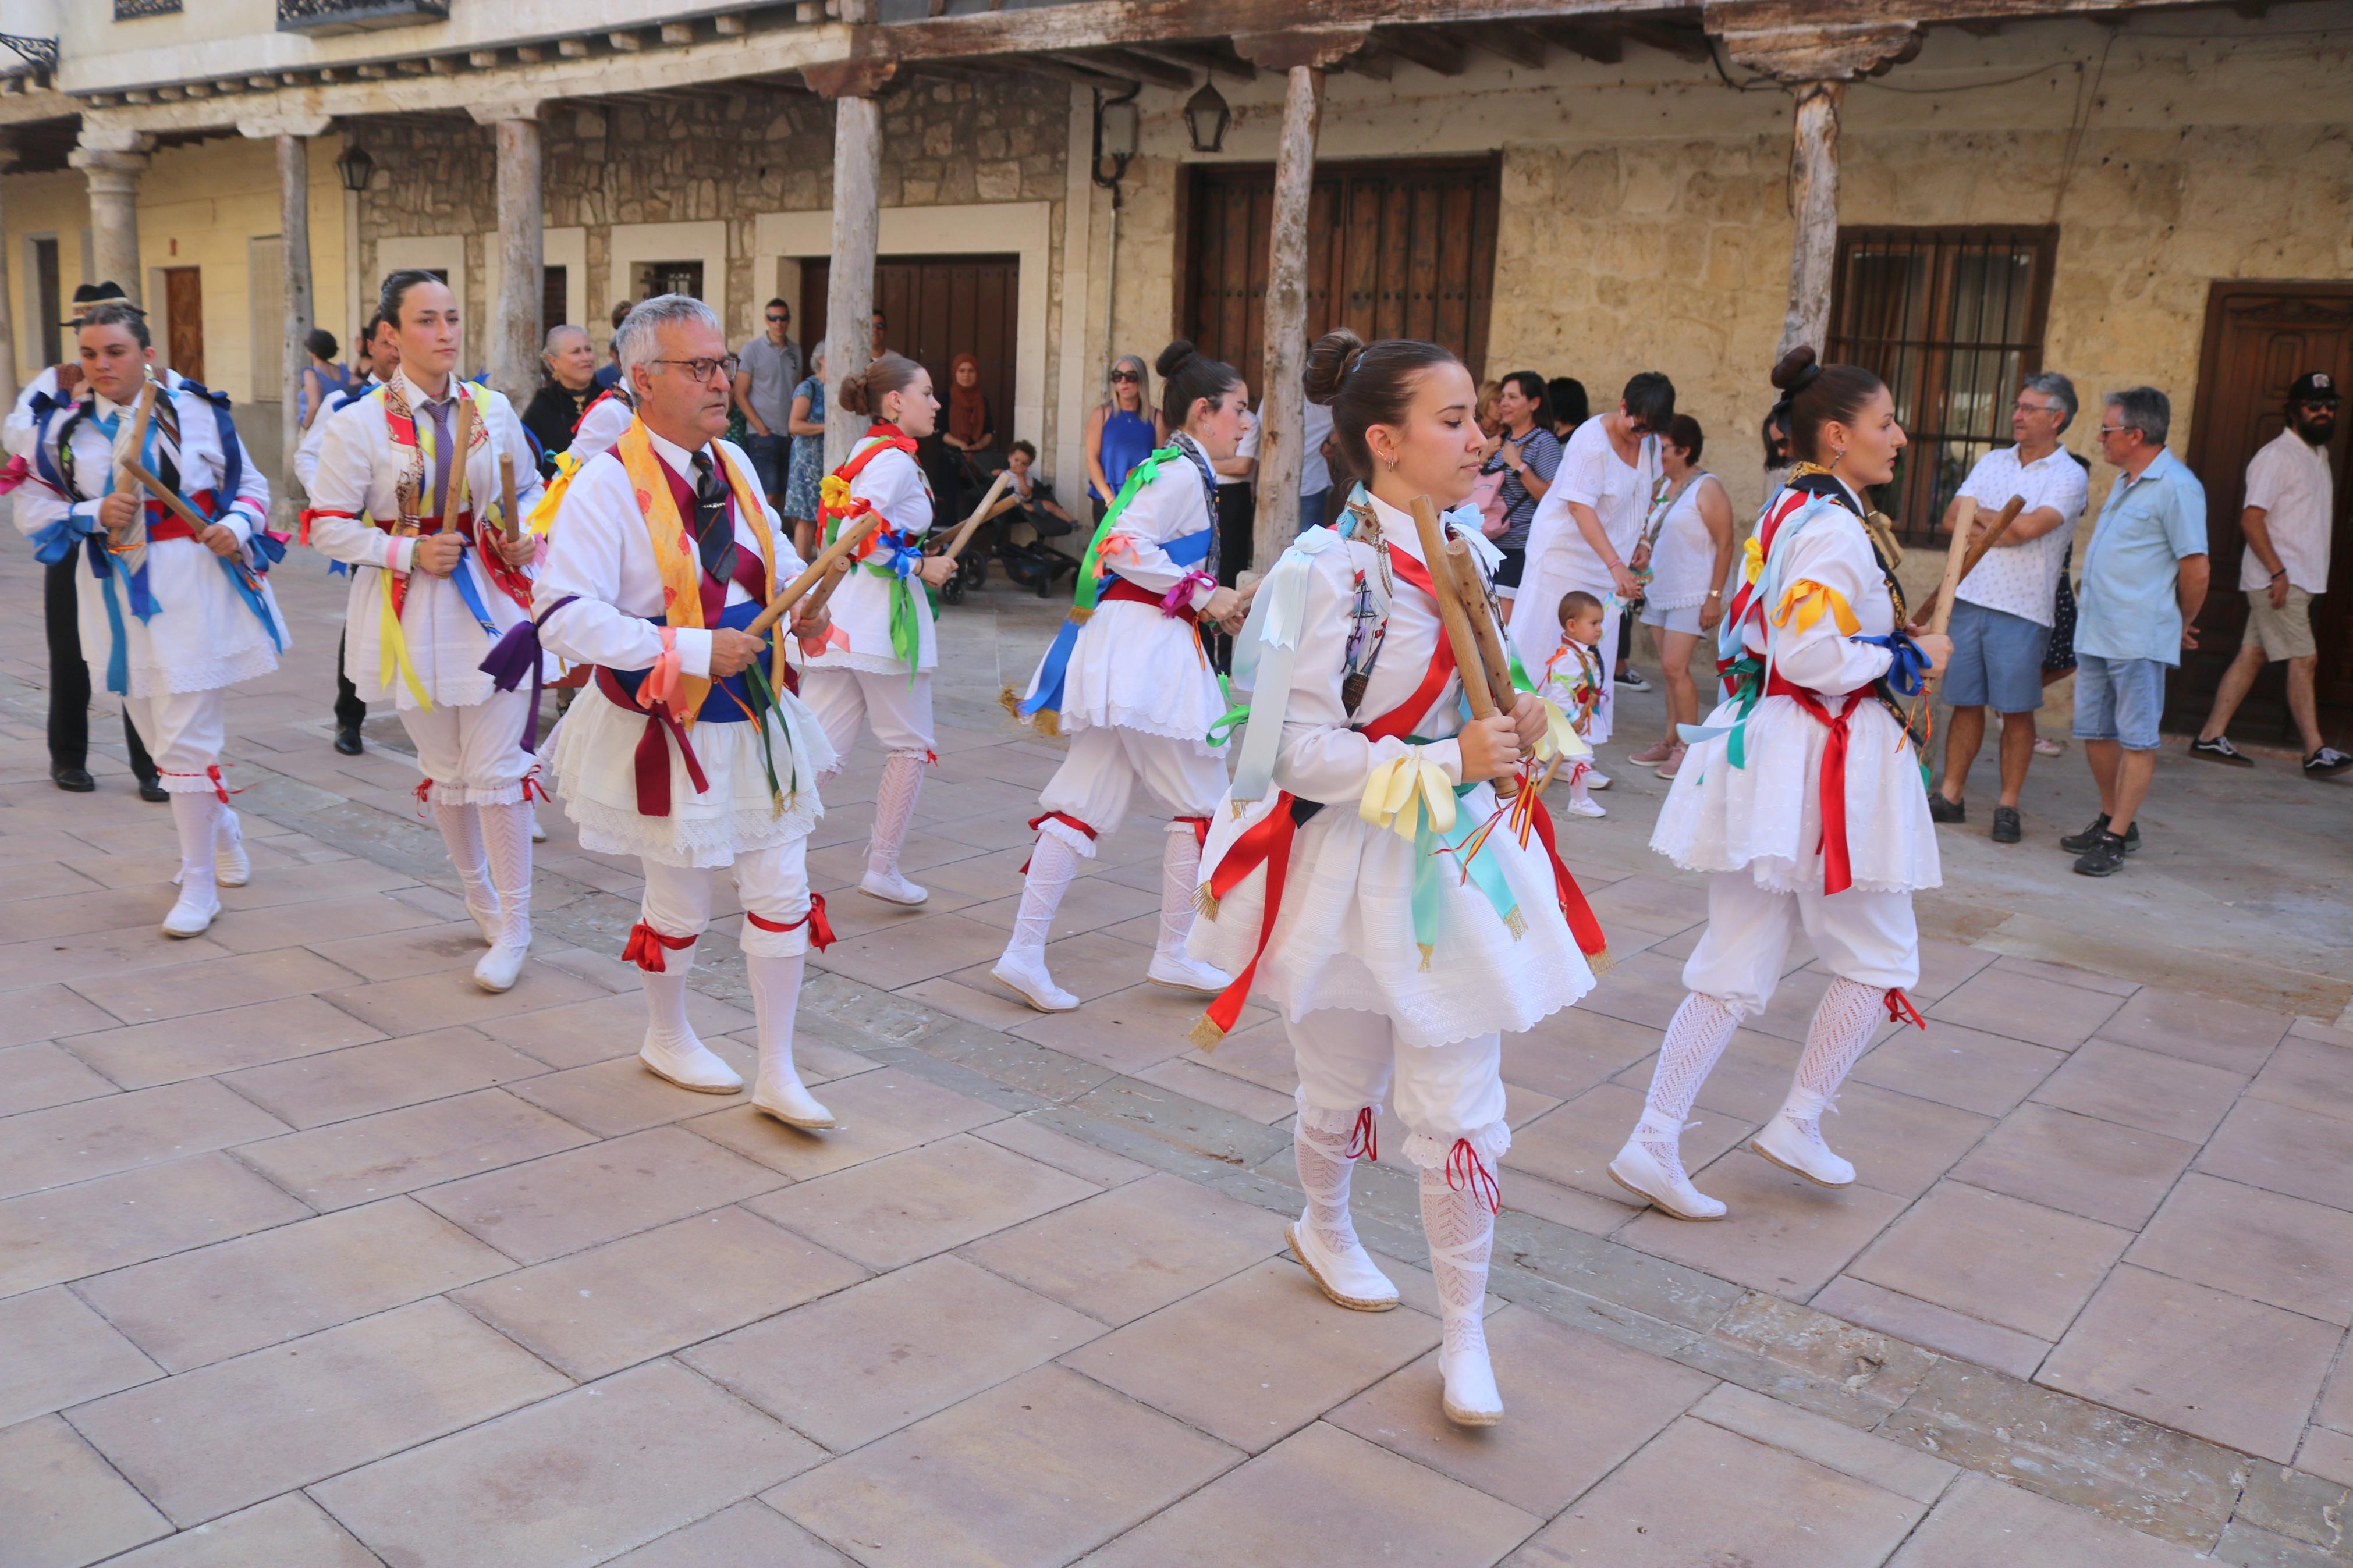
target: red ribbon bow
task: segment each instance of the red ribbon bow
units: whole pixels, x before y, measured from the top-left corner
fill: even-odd
[[[832,945],[836,938],[828,918],[823,895],[811,892],[809,910],[799,919],[783,922],[772,921],[751,910],[744,911],[747,921],[759,929],[774,932],[785,932],[798,929],[805,924],[810,928],[810,942],[819,952]]]
[[[622,956],[624,962],[632,962],[647,973],[668,973],[663,950],[681,950],[693,946],[699,938],[694,935],[675,938],[665,935],[641,920],[631,928]]]
[[[1884,997],[1889,1021],[1900,1024],[1907,1022],[1924,1030],[1926,1026],[1925,1019],[1901,987],[1889,987]]]
[[[1360,1109],[1351,1131],[1345,1157],[1351,1160],[1365,1159],[1378,1162],[1377,1117],[1376,1108],[1368,1105]]]
[[[1459,1190],[1467,1185],[1475,1200],[1484,1203],[1493,1214],[1500,1214],[1500,1194],[1497,1183],[1466,1139],[1457,1139],[1451,1150],[1446,1168],[1449,1190]]]

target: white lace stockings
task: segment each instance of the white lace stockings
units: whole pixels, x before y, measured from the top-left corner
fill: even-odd
[[[1163,868],[1164,885],[1157,952],[1182,957],[1196,917],[1195,891],[1198,878],[1202,844],[1191,822],[1178,818],[1168,825]]]
[[[1420,1205],[1441,1312],[1444,1346],[1449,1352],[1484,1351],[1482,1308],[1493,1247],[1495,1215],[1482,1194],[1486,1184],[1465,1180],[1451,1185],[1448,1168],[1422,1168],[1419,1172]]]
[[[1347,1253],[1357,1242],[1348,1205],[1353,1167],[1350,1149],[1361,1146],[1356,1131],[1329,1131],[1310,1128],[1303,1118],[1294,1123],[1294,1149],[1298,1173],[1307,1205],[1307,1220],[1326,1257]]]
[[[899,855],[911,824],[921,786],[927,754],[921,752],[893,752],[887,756],[879,781],[869,853],[869,871],[895,879],[899,874]]]
[[[461,808],[475,821],[475,841],[482,856],[498,909],[498,944],[528,943],[530,933],[533,811],[529,799],[510,803]]]
[[[1820,1144],[1819,1118],[1833,1099],[1840,1085],[1865,1050],[1876,1024],[1883,1018],[1885,991],[1838,976],[1832,980],[1811,1020],[1806,1047],[1780,1115],[1810,1142]]]
[[[1027,866],[1022,896],[1007,951],[1042,955],[1056,911],[1079,868],[1080,856],[1071,845],[1052,832],[1040,832]]]
[[[1672,1176],[1684,1177],[1678,1142],[1699,1089],[1722,1056],[1737,1026],[1738,1016],[1715,997],[1695,992],[1688,994],[1672,1020],[1665,1034],[1636,1135],[1645,1152]]]
[[[463,889],[464,902],[484,928],[485,938],[490,939],[495,925],[497,900],[491,884],[483,828],[479,808],[470,805],[453,805],[436,801],[433,806],[435,817]]]

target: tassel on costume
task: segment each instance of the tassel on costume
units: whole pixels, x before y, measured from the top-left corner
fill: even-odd
[[[1187,1041],[1188,1046],[1206,1054],[1213,1052],[1228,1032],[1205,1013],[1187,1033]]]
[[[1193,896],[1194,908],[1199,916],[1214,921],[1218,917],[1220,901],[1215,895],[1208,882],[1205,880],[1196,887]]]
[[[1589,971],[1597,979],[1610,971],[1614,966],[1614,960],[1606,946],[1586,957]]]
[[[1020,699],[1009,686],[1001,686],[997,700],[1000,707],[1018,721],[1025,721],[1019,710]]]

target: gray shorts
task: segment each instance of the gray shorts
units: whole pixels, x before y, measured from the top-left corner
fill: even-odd
[[[2073,733],[2077,740],[2116,742],[2125,750],[2147,751],[2158,748],[2168,666],[2154,659],[2110,659],[2079,650]]]
[[[1955,707],[1988,706],[2003,714],[2034,712],[2042,705],[2042,666],[2052,629],[2015,615],[1963,600],[1956,602],[1948,630],[1953,646],[1941,695]]]

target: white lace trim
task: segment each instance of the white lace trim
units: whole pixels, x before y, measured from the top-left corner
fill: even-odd
[[[838,671],[908,677],[907,666],[895,654],[879,655],[829,648],[823,656],[802,663],[801,668],[810,671]],[[919,654],[918,674],[931,673],[936,667],[936,658],[924,662]]]
[[[1512,1143],[1509,1123],[1501,1121],[1458,1134],[1436,1134],[1419,1131],[1409,1132],[1403,1148],[1406,1158],[1419,1168],[1428,1171],[1444,1171],[1456,1141],[1467,1142],[1493,1176],[1497,1173],[1498,1163]]]
[[[1351,1133],[1363,1107],[1359,1106],[1342,1110],[1334,1110],[1314,1105],[1307,1098],[1303,1085],[1293,1092],[1299,1124],[1317,1132],[1333,1135]]]
[[[277,651],[266,641],[241,651],[208,659],[176,662],[164,669],[143,665],[132,665],[128,670],[129,695],[144,700],[163,693],[191,694],[231,686],[274,672],[280,663]],[[90,661],[96,679],[92,684],[102,687],[105,674],[104,656]]]
[[[474,786],[434,781],[429,784],[427,799],[430,804],[458,806],[510,805],[523,800],[526,794],[519,779],[511,783],[489,786]]]
[[[639,813],[564,796],[565,813],[576,826],[582,847],[594,853],[638,856],[667,865],[693,868],[715,868],[730,865],[736,858],[806,837],[820,814],[812,794],[791,795],[781,816],[766,810],[742,810],[689,819],[648,817]]]
[[[1199,755],[1221,759],[1225,754],[1224,747],[1208,745],[1205,738],[1208,725],[1197,729],[1169,724],[1138,709],[1119,705],[1109,708],[1099,721],[1083,713],[1064,710],[1060,717],[1059,729],[1066,736],[1089,728],[1117,728],[1192,743]]]

